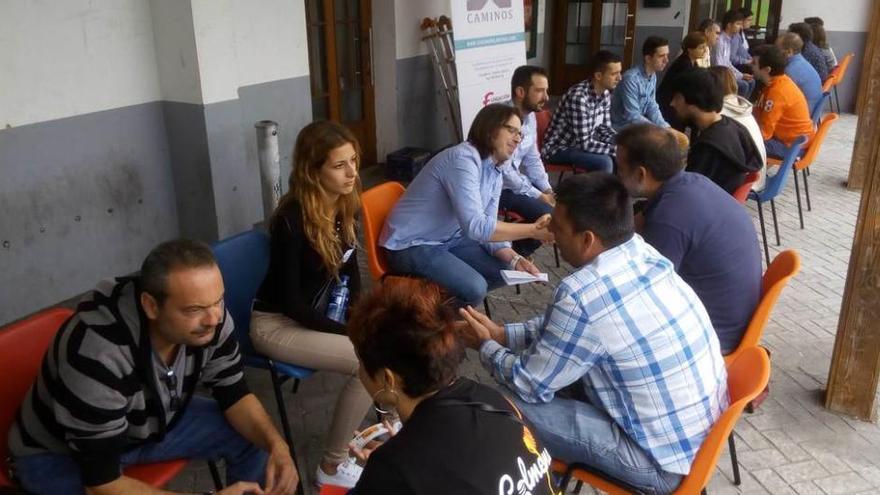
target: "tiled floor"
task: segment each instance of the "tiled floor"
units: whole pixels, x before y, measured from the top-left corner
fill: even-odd
[[[800,252],[803,269],[783,293],[762,342],[772,351],[771,395],[755,414],[745,414],[735,429],[743,482],[739,487],[733,485],[729,457],[724,453],[708,490],[710,494],[746,493],[809,494],[880,493],[880,426],[833,414],[822,407],[821,399],[830,363],[860,195],[844,188],[856,125],[856,116],[844,115],[831,130],[809,179],[813,210],[805,213],[806,229],[799,230],[793,185],[790,181],[777,204],[783,246],[774,246],[770,224],[771,254],[790,247]],[[301,471],[309,477],[315,471],[340,381],[338,376],[320,372],[303,383],[297,395],[286,394]],[[495,291],[490,298],[496,320],[517,321],[542,311],[551,294],[551,287],[527,286],[519,296],[511,289]],[[183,490],[206,490],[212,488],[206,466],[194,462],[170,487]],[[251,371],[248,380],[271,413],[276,413],[271,387],[266,372]],[[461,368],[461,373],[487,383],[493,383],[472,353]],[[541,249],[537,261],[551,273],[551,281],[558,281],[570,267],[554,268],[551,249]],[[752,202],[750,206],[757,226],[757,213]]]

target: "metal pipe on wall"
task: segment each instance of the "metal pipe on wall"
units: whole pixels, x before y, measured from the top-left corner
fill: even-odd
[[[257,149],[260,168],[262,196],[264,212],[264,218],[268,224],[268,220],[280,200],[281,194],[280,167],[280,158],[278,140],[278,123],[268,120],[262,120],[255,124],[257,139]]]

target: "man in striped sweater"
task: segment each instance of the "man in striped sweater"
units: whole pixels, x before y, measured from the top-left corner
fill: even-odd
[[[229,486],[220,493],[227,495],[246,493],[292,493],[299,479],[286,442],[273,425],[271,419],[245,383],[231,316],[224,307],[224,284],[210,247],[196,241],[176,240],[158,245],[145,259],[140,275],[101,283],[79,303],[76,313],[62,326],[46,354],[37,380],[29,391],[8,437],[17,477],[28,494],[167,494],[121,474],[125,465],[183,458],[225,459]],[[194,395],[197,384],[211,390],[214,400]]]

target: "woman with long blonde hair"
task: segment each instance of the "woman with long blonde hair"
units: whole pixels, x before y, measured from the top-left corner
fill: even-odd
[[[359,427],[371,403],[369,396],[358,379],[358,360],[345,331],[345,325],[327,316],[330,295],[336,285],[347,279],[352,300],[356,299],[360,290],[360,280],[356,252],[356,215],[360,207],[358,172],[361,148],[349,129],[333,122],[318,121],[303,128],[296,139],[288,192],[283,196],[270,221],[271,249],[269,270],[255,300],[251,323],[251,336],[255,349],[270,358],[322,371],[334,371],[348,376],[339,395],[316,479],[318,484],[353,486],[360,474],[359,466],[346,462],[349,441],[354,430]]]

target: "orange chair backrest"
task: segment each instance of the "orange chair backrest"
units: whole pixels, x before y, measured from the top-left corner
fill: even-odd
[[[837,73],[840,71],[832,71],[823,83],[822,90],[823,94],[829,92],[835,84],[837,77]]]
[[[743,204],[745,203],[753,185],[757,182],[760,177],[760,172],[756,171],[754,172],[749,172],[746,177],[744,183],[735,190],[732,195],[736,200]]]
[[[827,113],[822,119],[814,136],[810,141],[807,146],[806,152],[802,158],[795,162],[794,166],[795,170],[801,170],[812,165],[831,126],[840,116],[835,113]]]
[[[405,191],[404,186],[397,182],[387,182],[367,190],[361,195],[364,232],[369,269],[374,280],[379,281],[388,270],[386,261],[378,245],[380,235],[387,217],[396,203]]]
[[[762,295],[739,345],[735,351],[724,357],[726,364],[730,365],[745,350],[759,345],[764,330],[774,307],[782,291],[792,277],[800,271],[801,262],[798,253],[793,250],[786,250],[776,255],[762,277]]]
[[[12,486],[12,482],[7,477],[6,459],[8,455],[7,436],[18,409],[26,394],[38,374],[43,358],[57,332],[65,321],[73,314],[73,310],[62,308],[54,308],[39,313],[19,322],[10,325],[0,330],[0,374],[4,383],[0,390],[0,486]]]
[[[542,149],[545,135],[552,118],[552,113],[548,110],[543,110],[535,112],[536,122],[536,135],[538,150]]]
[[[845,79],[846,72],[854,55],[853,53],[847,53],[840,62],[838,66],[839,68],[835,74],[834,81],[835,86],[841,82]]]
[[[766,351],[760,347],[751,347],[744,350],[728,368],[728,391],[730,399],[730,405],[713,426],[700,448],[691,467],[691,471],[676,490],[675,494],[697,494],[707,485],[715,471],[715,467],[727,441],[746,405],[763,391],[769,381],[770,371],[770,362]]]

